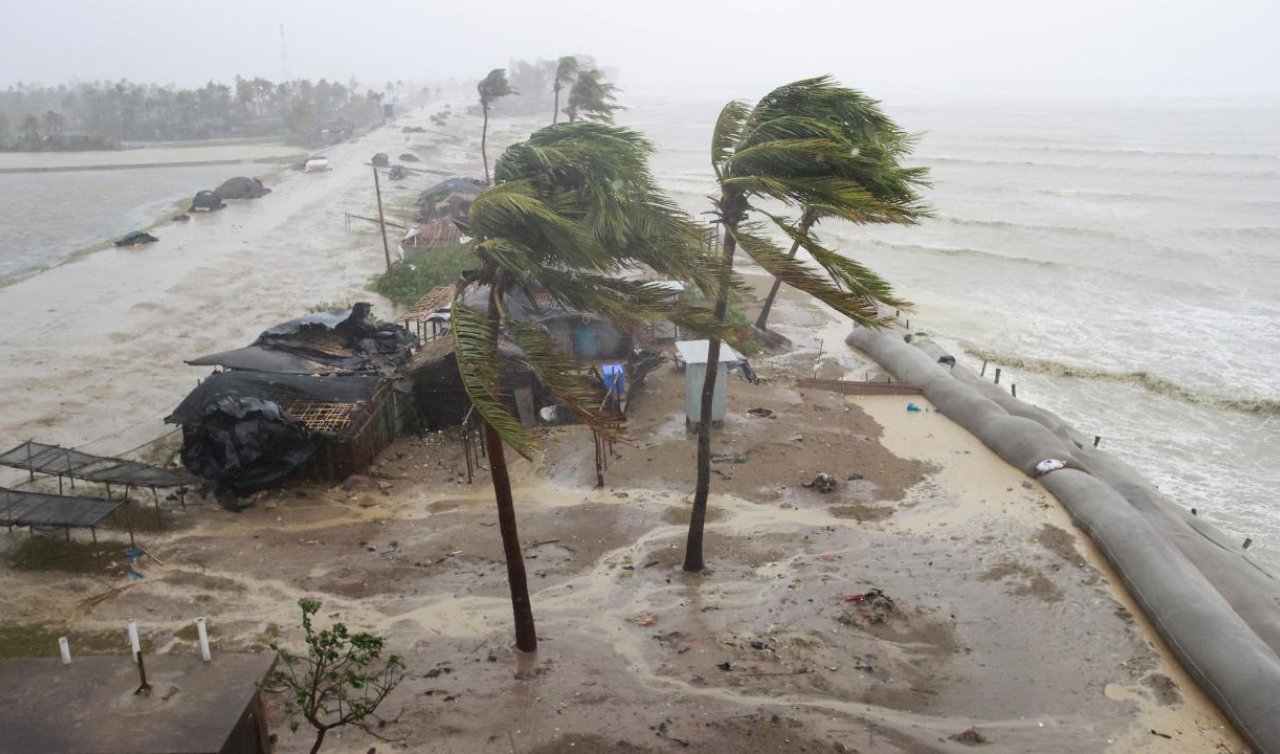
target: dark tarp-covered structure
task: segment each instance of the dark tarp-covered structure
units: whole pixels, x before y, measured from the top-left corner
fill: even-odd
[[[250,346],[188,360],[187,364],[218,366],[234,369],[290,374],[335,374],[377,371],[389,372],[411,357],[413,338],[405,327],[392,323],[369,323],[368,318],[372,306],[362,302],[347,310],[312,313],[269,328]]]
[[[483,181],[470,178],[455,177],[442,181],[420,192],[417,201],[417,221],[424,223],[439,219],[452,220],[465,220],[472,200],[482,192],[486,187]]]
[[[314,376],[233,370],[210,375],[165,420],[183,427],[182,461],[189,470],[213,482],[219,497],[242,496],[270,486],[296,473],[312,470],[332,479],[364,469],[379,449],[394,438],[400,417],[394,381],[375,375]]]

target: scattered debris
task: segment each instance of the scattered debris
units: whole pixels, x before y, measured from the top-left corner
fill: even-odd
[[[711,462],[716,463],[725,462],[733,464],[741,464],[746,463],[748,457],[744,454],[735,452],[729,453],[715,453],[713,452],[711,456]]]
[[[838,486],[837,480],[831,475],[825,472],[821,472],[811,481],[802,485],[802,486],[824,494],[828,494],[835,491]]]
[[[990,743],[987,738],[976,726],[973,726],[961,732],[950,735],[947,739],[971,746]]]
[[[1038,462],[1035,468],[1036,476],[1039,477],[1052,471],[1061,469],[1066,466],[1065,462],[1057,459],[1046,459]]]
[[[734,666],[730,661],[724,661],[724,662],[717,664],[717,668],[723,671],[727,672],[732,670]]]
[[[844,601],[853,605],[853,610],[844,613],[836,619],[847,625],[855,625],[859,623],[872,624],[881,624],[885,622],[897,612],[895,602],[879,588],[873,588],[864,593],[847,595],[843,597]]]
[[[746,413],[754,417],[761,418],[767,418],[776,419],[777,417],[774,411],[767,408],[755,407],[749,409]]]
[[[654,626],[659,618],[653,613],[641,613],[625,619],[630,623],[645,628]]]
[[[118,247],[124,247],[154,243],[159,241],[158,237],[143,231],[131,231],[113,243]]]

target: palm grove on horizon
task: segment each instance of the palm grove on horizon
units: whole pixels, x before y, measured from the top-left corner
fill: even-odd
[[[494,165],[493,184],[472,202],[465,229],[478,266],[456,283],[453,336],[461,380],[483,422],[511,595],[518,650],[535,651],[537,640],[503,445],[529,458],[540,443],[511,413],[503,372],[511,344],[556,399],[593,430],[617,438],[623,417],[603,406],[600,389],[578,376],[572,358],[558,351],[546,332],[509,315],[509,299],[544,292],[566,309],[595,312],[628,331],[660,319],[671,319],[709,337],[709,364],[717,363],[722,339],[740,335],[725,322],[728,305],[740,283],[732,268],[738,246],[768,273],[866,327],[883,326],[880,307],[909,308],[886,281],[861,264],[823,245],[812,229],[825,217],[859,223],[914,223],[929,214],[918,190],[927,185],[925,169],[902,166],[915,141],[882,112],[877,101],[822,76],[777,87],[753,106],[735,100],[724,107],[713,129],[711,159],[719,191],[713,214],[723,237],[718,255],[706,248],[706,230],[659,191],[647,165],[654,148],[636,132],[611,125],[615,88],[568,57],[558,61],[552,92],[557,109],[563,87],[572,81],[566,112],[571,123],[554,123],[507,149]],[[704,569],[703,536],[710,485],[710,421],[701,421],[697,437],[697,474],[683,569],[693,574]],[[621,276],[643,270],[690,283],[712,302],[710,308],[667,303],[661,288]],[[494,69],[478,86],[487,134],[488,112],[495,100],[513,92],[502,69]],[[710,417],[716,371],[708,368],[700,397],[703,417]],[[800,212],[798,220],[757,207],[760,199]],[[793,243],[788,253],[769,238],[770,225]],[[585,80],[577,109],[573,92]],[[802,247],[813,264],[796,258]]]

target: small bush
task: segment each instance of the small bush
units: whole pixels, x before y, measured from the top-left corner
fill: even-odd
[[[468,247],[460,245],[440,245],[427,250],[415,252],[407,256],[405,260],[394,265],[390,271],[376,276],[369,285],[369,289],[384,296],[397,304],[408,306],[415,304],[424,295],[439,285],[455,281],[465,270],[476,267],[476,258]]]

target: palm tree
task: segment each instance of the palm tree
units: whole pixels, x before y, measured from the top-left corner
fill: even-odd
[[[508,149],[494,166],[496,185],[482,192],[471,204],[465,229],[478,265],[457,284],[452,311],[455,351],[462,382],[482,421],[511,593],[518,649],[534,652],[537,642],[503,445],[528,458],[537,447],[536,438],[513,416],[504,382],[504,341],[520,349],[523,361],[553,396],[586,424],[608,436],[617,436],[621,417],[603,406],[603,393],[580,378],[573,361],[557,350],[546,330],[517,317],[515,301],[541,292],[566,309],[596,312],[623,327],[633,328],[666,316],[688,321],[697,313],[665,308],[664,291],[652,284],[622,279],[623,273],[639,266],[708,287],[708,266],[696,254],[703,233],[657,189],[646,165],[652,148],[635,132],[611,126],[584,123],[549,126]]]
[[[482,159],[484,166],[486,185],[490,182],[486,150],[488,117],[491,106],[499,98],[517,93],[510,86],[507,80],[505,69],[492,69],[489,74],[477,85],[477,89],[483,113],[482,144]]]
[[[554,76],[553,90],[554,94],[553,115],[553,126],[557,123],[559,111],[559,101],[560,93],[565,85],[571,83],[578,71],[578,62],[575,56],[563,56],[559,58]]]
[[[614,112],[622,108],[614,103],[618,87],[603,81],[601,71],[594,69],[580,72],[571,89],[565,111],[571,122],[576,122],[579,118],[603,122],[612,122]]]
[[[719,278],[712,315],[715,322],[723,323],[733,280],[733,259],[739,246],[766,271],[865,326],[880,326],[879,304],[906,309],[909,303],[896,297],[889,284],[865,266],[822,246],[812,235],[784,217],[761,210],[752,200],[768,200],[792,207],[820,207],[823,214],[859,222],[894,222],[909,218],[908,206],[876,197],[868,188],[851,179],[865,158],[848,138],[850,111],[861,99],[858,93],[840,86],[825,76],[798,81],[773,90],[753,108],[735,100],[724,107],[713,130],[711,160],[720,190],[714,212],[723,229],[722,256],[718,263]],[[683,569],[689,573],[703,570],[703,533],[710,480],[711,416],[716,370],[708,367],[701,394],[701,419],[698,434],[696,487]],[[814,259],[816,270],[789,256],[764,235],[766,223],[750,219],[753,212],[764,216]],[[720,340],[712,336],[708,351],[709,366],[719,362]]]
[[[863,187],[873,198],[902,210],[898,216],[859,216],[853,221],[860,224],[892,222],[902,224],[913,224],[930,215],[930,211],[923,203],[918,189],[929,186],[926,167],[907,168],[900,163],[916,145],[918,137],[903,130],[883,113],[878,102],[859,92],[847,89],[831,95],[834,100],[831,104],[841,113],[834,123],[858,152],[858,160],[842,166],[850,171],[843,177]],[[823,217],[840,216],[822,205],[804,205],[796,230],[800,234],[808,234]],[[766,330],[771,309],[782,284],[781,279],[775,278],[755,323],[755,328]],[[799,240],[793,240],[787,258],[795,258],[800,244]]]

